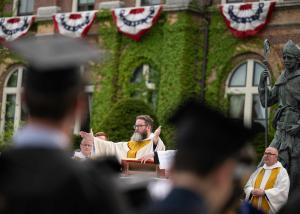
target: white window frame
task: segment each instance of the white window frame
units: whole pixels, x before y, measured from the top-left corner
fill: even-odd
[[[227,4],[227,0],[221,0],[221,4]],[[245,0],[240,1],[242,2],[236,2],[237,5],[239,3],[252,3],[250,2],[245,2]],[[284,2],[284,0],[273,0],[279,2]],[[258,0],[256,1],[263,2],[267,0],[265,0]],[[231,4],[235,4],[235,3],[229,3]]]
[[[135,3],[135,7],[141,7],[142,5],[142,0],[136,0]]]
[[[253,95],[258,95],[258,86],[254,86],[253,83],[254,79],[254,68],[255,62],[262,64],[262,63],[256,60],[252,59],[248,59],[234,68],[227,78],[225,89],[225,96],[226,100],[230,95],[244,95],[245,97],[244,112],[244,116],[243,120],[245,126],[250,127],[252,126],[252,111],[253,99]],[[247,64],[246,77],[246,82],[245,86],[229,86],[230,81],[234,73],[238,67],[246,62]]]
[[[17,16],[18,10],[18,1],[20,0],[13,0],[13,5],[12,12],[13,16]]]
[[[72,12],[78,12],[79,0],[73,0],[72,3]],[[94,5],[96,2],[97,1],[94,1]]]
[[[73,0],[72,3],[72,12],[77,12],[78,8],[78,0]]]
[[[16,95],[15,115],[14,118],[14,132],[19,128],[21,117],[21,98],[22,84],[23,72],[25,67],[21,65],[17,65],[19,66],[14,67],[9,73],[6,78],[3,90],[2,105],[0,130],[2,134],[4,132],[5,122],[6,107],[7,95],[12,94]],[[17,87],[7,87],[8,80],[9,80],[11,76],[17,69],[18,72]]]

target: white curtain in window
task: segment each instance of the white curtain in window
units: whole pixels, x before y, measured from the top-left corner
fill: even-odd
[[[244,110],[245,96],[243,95],[231,95],[230,98],[230,106],[229,113],[230,117],[238,119],[243,119],[244,115]]]
[[[19,11],[21,14],[28,13],[32,13],[34,9],[34,0],[20,0],[20,6]]]

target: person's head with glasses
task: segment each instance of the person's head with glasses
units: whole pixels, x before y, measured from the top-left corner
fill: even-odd
[[[153,119],[148,115],[140,115],[136,117],[136,119],[135,123],[133,126],[134,132],[131,138],[132,141],[141,141],[149,137],[151,133],[153,124]]]
[[[92,150],[93,146],[93,142],[91,141],[85,140],[87,139],[82,139],[81,143],[80,144],[80,150],[82,154],[86,157],[90,157],[91,155]]]
[[[278,150],[276,148],[272,147],[267,147],[264,153],[264,157],[263,158],[264,162],[267,166],[271,166],[275,164],[276,162],[277,164],[278,156]]]

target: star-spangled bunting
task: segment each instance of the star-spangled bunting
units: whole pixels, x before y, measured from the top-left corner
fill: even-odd
[[[66,13],[60,13],[53,15],[53,19],[55,28],[58,33],[69,36],[74,37],[82,37],[86,36],[89,30],[95,19],[97,11],[84,11],[86,12]]]
[[[272,12],[275,6],[275,2],[252,2],[254,3],[232,4],[227,4],[221,5],[220,9],[223,16],[226,24],[234,36],[242,38],[244,37],[253,36],[263,29],[269,21],[271,17]]]
[[[162,9],[162,5],[158,5],[156,6],[151,6],[136,8],[122,8],[114,9],[112,12],[113,18],[119,32],[120,32],[126,35],[132,39],[136,41],[140,40],[142,35],[144,35],[156,22],[157,21]]]
[[[0,41],[3,42],[8,41],[12,41],[26,34],[34,21],[35,17],[33,16],[20,16],[20,17],[0,18]]]

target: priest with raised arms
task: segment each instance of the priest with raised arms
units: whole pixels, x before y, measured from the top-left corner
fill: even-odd
[[[246,195],[246,200],[250,201],[252,205],[260,209],[265,213],[275,213],[279,210],[281,206],[285,204],[288,198],[290,183],[288,174],[286,170],[278,160],[278,150],[272,147],[268,147],[265,151],[263,156],[264,166],[260,167],[253,173],[245,186],[244,190]]]
[[[90,133],[80,132],[81,136],[87,140],[94,142],[94,156],[109,156],[114,155],[120,160],[130,158],[136,159],[140,159],[146,155],[155,151],[165,151],[165,145],[159,137],[161,130],[161,128],[156,129],[154,133],[152,133],[153,119],[148,115],[140,115],[136,117],[135,125],[133,126],[134,132],[131,138],[128,142],[120,142],[116,143],[109,141],[103,140],[95,137]]]

